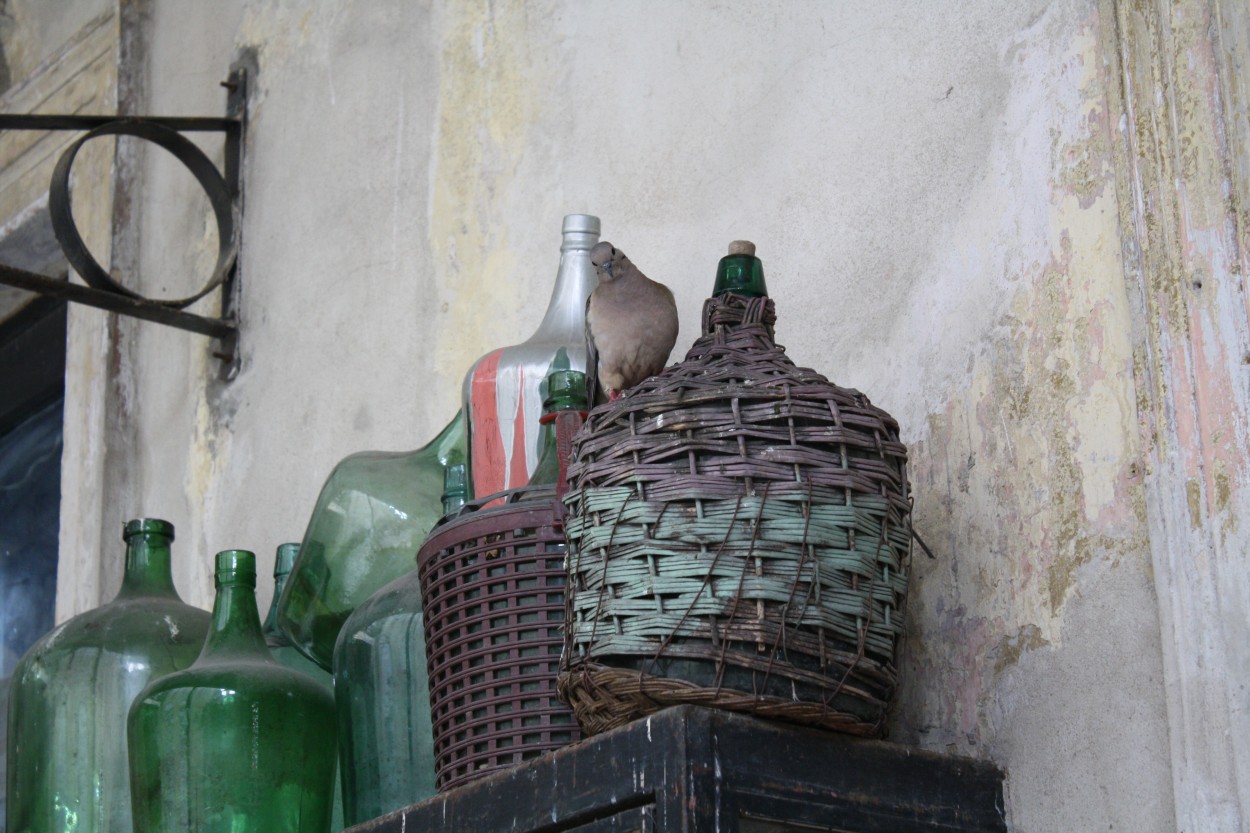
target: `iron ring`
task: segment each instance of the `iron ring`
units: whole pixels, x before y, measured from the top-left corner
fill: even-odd
[[[67,148],[57,162],[49,188],[49,211],[55,235],[70,265],[92,287],[176,309],[187,307],[223,283],[235,262],[238,253],[236,207],[227,183],[217,168],[195,144],[176,131],[149,121],[123,119],[108,123],[89,131]],[[149,299],[117,282],[92,256],[74,223],[70,199],[69,178],[73,162],[80,148],[90,139],[108,135],[126,135],[146,140],[167,150],[189,170],[208,196],[216,221],[219,243],[217,260],[210,281],[195,294],[183,299],[167,300]]]

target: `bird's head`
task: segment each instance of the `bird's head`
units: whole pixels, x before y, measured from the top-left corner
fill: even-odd
[[[602,241],[590,250],[590,258],[600,282],[607,282],[617,278],[624,273],[629,261],[625,254],[606,241]]]

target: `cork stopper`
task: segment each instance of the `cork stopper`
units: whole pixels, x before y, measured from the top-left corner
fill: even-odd
[[[728,255],[739,255],[754,256],[756,251],[755,243],[747,240],[735,240],[730,243],[728,247]]]

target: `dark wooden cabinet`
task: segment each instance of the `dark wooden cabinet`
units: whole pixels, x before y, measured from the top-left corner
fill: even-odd
[[[1005,831],[1002,772],[988,763],[784,725],[697,707],[677,707],[482,779],[351,829],[356,833],[551,833],[625,833],[630,830],[662,833],[784,833],[791,831],[838,831],[842,833],[908,833],[912,831]]]

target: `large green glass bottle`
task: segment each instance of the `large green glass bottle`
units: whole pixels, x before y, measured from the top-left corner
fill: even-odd
[[[376,592],[352,614],[343,627],[335,653],[335,679],[345,820],[349,824],[357,824],[426,798],[436,793],[433,744],[420,587],[415,569]],[[446,469],[442,502],[445,514],[457,512],[467,499],[467,468],[465,463],[454,463]]]
[[[334,659],[346,822],[354,825],[436,794],[434,753],[422,608],[422,592],[416,570],[383,587],[358,608],[343,626]],[[563,412],[584,410],[586,403],[586,375],[577,371],[561,370],[549,373],[542,386],[544,413],[541,427],[538,464],[529,486],[555,484],[559,471],[554,419]],[[447,468],[443,494],[445,515],[460,510],[467,494],[465,465],[452,465]]]
[[[174,525],[159,519],[136,519],[125,524],[126,560],[122,589],[111,603],[68,620],[37,641],[20,660],[13,677],[8,713],[7,830],[13,833],[130,833],[132,824],[125,738],[126,714],[136,695],[154,678],[188,667],[195,659],[209,626],[209,614],[182,602],[173,586],[170,557]]]
[[[255,600],[256,569],[254,553],[229,549],[216,555],[216,596],[210,629],[198,659],[187,669],[156,680],[141,692],[131,708],[128,724],[134,833],[327,833],[330,823],[335,756],[334,697],[319,683],[274,661],[265,642]]]
[[[276,620],[278,601],[299,550],[299,543],[283,543],[277,549],[274,567],[274,591],[268,614],[262,627],[262,633],[271,653],[278,662],[288,668],[306,674],[324,686],[333,695],[333,680],[331,674],[303,655],[277,627]],[[333,809],[331,819],[331,831],[339,831],[344,827],[343,820],[341,788],[336,770]]]
[[[278,626],[299,649],[325,669],[331,669],[334,645],[344,621],[360,603],[386,584],[415,568],[415,553],[441,514],[440,500],[446,464],[466,459],[466,429],[462,411],[433,441],[417,451],[405,453],[361,452],[340,461],[322,488],[300,548],[300,553],[278,605]]]

